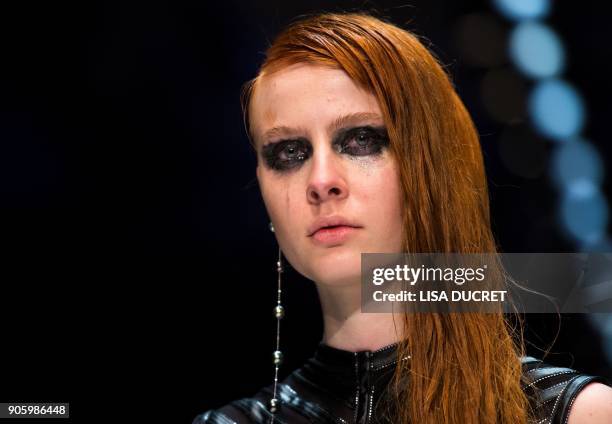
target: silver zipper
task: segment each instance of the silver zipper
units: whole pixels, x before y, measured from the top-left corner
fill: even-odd
[[[370,422],[373,410],[374,398],[374,394],[375,386],[373,385],[370,393],[369,402],[369,408],[368,417],[366,423],[368,423]]]
[[[366,387],[365,400],[365,410],[369,412],[365,419],[366,424],[369,423],[371,414],[372,404],[372,398],[368,392]],[[372,371],[372,367],[373,363],[372,364],[371,358],[372,354],[366,352],[366,358],[367,362],[366,364],[367,382],[369,385]],[[372,386],[372,390],[375,388]]]
[[[354,353],[355,363],[355,370],[356,386],[355,407],[354,419],[354,423],[357,424],[358,413],[359,409],[359,394],[360,390],[359,379],[358,360],[358,356],[356,352]]]

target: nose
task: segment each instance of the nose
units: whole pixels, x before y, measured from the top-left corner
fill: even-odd
[[[308,180],[307,189],[307,198],[309,203],[314,204],[319,204],[333,199],[338,200],[345,199],[348,195],[348,188],[341,165],[331,148],[319,152],[315,151],[311,160],[311,168]]]

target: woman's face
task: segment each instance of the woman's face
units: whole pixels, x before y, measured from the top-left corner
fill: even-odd
[[[260,78],[254,90],[250,113],[258,158],[257,175],[266,208],[275,228],[276,237],[286,258],[297,271],[319,284],[345,285],[359,283],[361,267],[360,253],[388,253],[400,251],[402,237],[401,196],[397,163],[391,154],[384,124],[376,98],[356,85],[343,70],[308,64],[297,64]]]

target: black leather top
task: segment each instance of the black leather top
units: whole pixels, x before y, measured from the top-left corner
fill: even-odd
[[[281,406],[274,416],[274,423],[300,424],[305,423],[334,423],[339,424],[388,423],[383,414],[385,401],[384,390],[392,378],[396,363],[396,343],[375,351],[351,352],[330,347],[321,342],[314,355],[302,366],[277,385],[277,397],[281,402]],[[523,371],[528,382],[522,386],[532,400],[532,405],[538,416],[538,423],[567,423],[567,416],[576,396],[586,384],[596,381],[609,384],[606,378],[582,374],[573,369],[551,366],[531,357],[522,357]],[[216,410],[210,410],[196,417],[192,424],[270,423],[269,400],[272,396],[272,385],[262,389],[252,397],[234,401]],[[405,356],[402,360],[411,360]]]

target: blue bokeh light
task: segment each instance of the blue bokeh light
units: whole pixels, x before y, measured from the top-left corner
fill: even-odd
[[[555,32],[546,25],[534,22],[525,22],[516,26],[512,32],[509,42],[509,52],[511,58],[519,70],[528,76],[535,78],[545,78],[552,77],[562,72],[565,62],[565,55],[562,44]]]
[[[493,3],[500,13],[510,19],[516,20],[537,19],[545,17],[550,11],[550,0],[494,0]]]
[[[603,163],[600,155],[593,145],[581,139],[572,139],[560,145],[553,154],[551,162],[552,177],[554,181],[561,190],[571,191],[577,196],[587,196],[590,190],[596,189],[602,181],[603,175]]]
[[[535,129],[547,137],[554,139],[564,139],[575,136],[580,132],[583,126],[585,112],[582,98],[574,88],[566,82],[559,79],[549,79],[541,81],[537,84],[529,95],[528,106]]]
[[[603,238],[605,234],[608,221],[608,206],[606,200],[598,189],[591,191],[590,195],[586,196],[583,195],[577,196],[570,192],[565,192],[561,204],[561,222],[566,231],[574,238],[583,243],[594,244]]]

